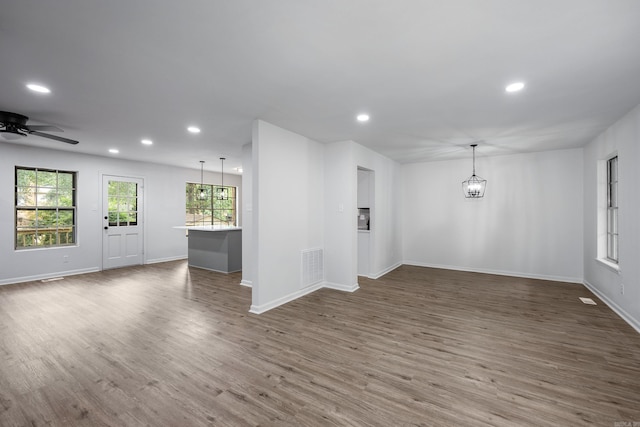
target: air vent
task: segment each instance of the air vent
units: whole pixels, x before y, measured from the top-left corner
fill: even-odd
[[[55,281],[62,280],[64,280],[64,277],[53,277],[55,278],[42,279],[41,282],[44,283]]]
[[[579,297],[579,298],[584,304],[593,305],[597,305],[595,301],[592,299],[591,298]]]
[[[324,280],[323,251],[323,249],[310,249],[301,251],[302,272],[301,287],[302,288],[318,283]]]

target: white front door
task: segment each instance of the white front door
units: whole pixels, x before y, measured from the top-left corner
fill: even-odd
[[[108,269],[143,264],[143,196],[143,179],[103,175],[103,269]]]

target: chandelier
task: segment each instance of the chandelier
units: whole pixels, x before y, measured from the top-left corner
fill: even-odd
[[[484,196],[486,185],[486,180],[476,175],[475,170],[475,148],[478,144],[471,144],[473,151],[473,172],[471,176],[466,180],[462,182],[462,187],[465,198],[481,198]]]

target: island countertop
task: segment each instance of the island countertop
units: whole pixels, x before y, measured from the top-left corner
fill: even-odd
[[[208,225],[201,226],[175,226],[172,228],[186,230],[214,232],[229,231],[241,230],[241,227],[227,227]]]

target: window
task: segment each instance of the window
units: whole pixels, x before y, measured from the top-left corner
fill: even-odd
[[[616,156],[607,161],[607,213],[606,220],[607,224],[606,228],[607,244],[607,260],[618,264],[618,157]]]
[[[221,186],[217,186],[206,184],[202,185],[193,183],[186,183],[186,218],[185,225],[190,226],[210,225],[219,226],[237,226],[236,203],[236,187]],[[220,188],[226,189],[227,199],[221,199],[215,196]],[[204,197],[200,197],[202,189],[202,193]]]
[[[63,246],[76,244],[76,173],[63,171],[22,167],[15,167],[15,249]]]

